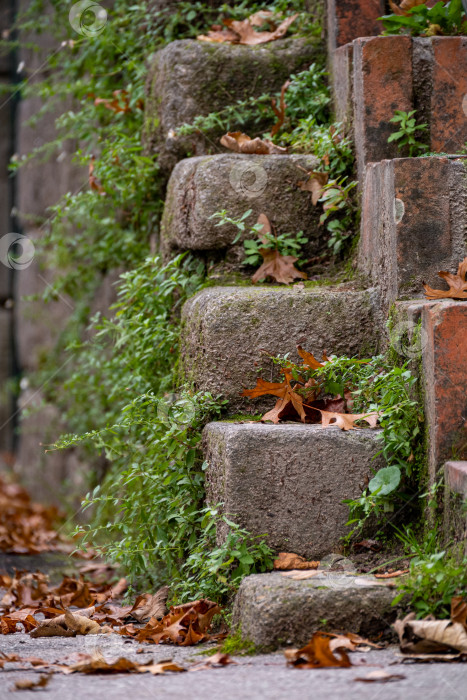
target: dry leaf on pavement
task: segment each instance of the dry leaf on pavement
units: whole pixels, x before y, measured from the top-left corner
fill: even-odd
[[[153,675],[159,675],[168,672],[181,672],[187,670],[171,661],[165,661],[155,664],[151,662],[144,664],[139,664],[123,657],[121,657],[113,661],[108,661],[103,657],[102,653],[98,651],[92,655],[84,655],[84,657],[80,662],[63,669],[64,674],[79,673],[91,674],[96,673],[145,673],[149,672]]]
[[[64,615],[61,615],[52,619],[41,622],[35,629],[31,631],[30,636],[34,638],[42,637],[63,636],[70,636],[96,634],[101,633],[101,626],[95,621],[90,619],[86,616],[66,611]]]
[[[166,603],[169,590],[169,586],[164,586],[153,595],[146,593],[137,597],[135,603],[130,611],[130,615],[140,622],[152,618],[162,618],[166,612]]]
[[[274,561],[273,568],[277,570],[282,570],[313,569],[318,569],[320,562],[318,561],[308,561],[302,556],[292,553],[281,552]]]
[[[401,652],[429,654],[448,651],[453,648],[462,653],[467,653],[467,631],[462,623],[449,620],[416,620],[413,612],[401,620],[397,620],[393,625],[399,637]]]
[[[358,677],[354,678],[354,681],[367,682],[365,683],[380,682],[385,683],[399,680],[403,680],[407,677],[402,674],[395,674],[389,673],[383,670],[378,669],[370,672],[367,676],[363,677]]]
[[[299,668],[305,669],[333,667],[349,668],[352,664],[345,650],[334,654],[330,647],[330,639],[328,635],[322,633],[316,632],[306,646],[301,649],[291,649],[284,652],[289,665]]]
[[[445,271],[438,272],[438,276],[445,280],[449,286],[449,290],[440,290],[434,289],[424,284],[425,294],[426,298],[431,299],[451,298],[460,300],[467,299],[467,257],[459,264],[457,274],[453,274]]]
[[[211,668],[215,668],[237,663],[226,653],[218,652],[213,655],[209,657],[203,662],[196,664],[188,669],[188,671],[193,672],[204,670],[208,670]]]
[[[241,132],[229,132],[220,139],[221,145],[237,153],[262,155],[273,154],[286,154],[288,149],[276,145],[270,141],[265,139],[263,140],[258,137],[252,139],[247,135]]]
[[[37,688],[43,688],[47,686],[53,674],[51,673],[41,675],[37,681],[32,680],[28,679],[20,679],[15,682],[14,690],[20,690],[33,690]]]

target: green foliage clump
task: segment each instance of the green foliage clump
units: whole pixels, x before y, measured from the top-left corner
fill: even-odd
[[[420,4],[401,14],[393,13],[381,17],[385,30],[384,35],[401,34],[409,34],[413,36],[423,36],[467,34],[467,22],[462,0],[451,0],[447,2],[439,0],[432,8],[428,8],[426,4]]]
[[[417,135],[421,135],[427,131],[427,124],[423,124],[417,125],[415,116],[416,110],[407,112],[396,110],[394,116],[391,118],[390,122],[398,125],[398,130],[389,136],[388,143],[395,142],[399,150],[408,153],[409,157],[415,157],[420,155],[428,149],[428,145],[424,144],[417,140]]]

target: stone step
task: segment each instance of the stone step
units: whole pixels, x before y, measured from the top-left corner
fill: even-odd
[[[159,153],[158,162],[164,170],[170,170],[178,160],[189,155],[199,155],[220,149],[218,141],[223,132],[214,129],[208,138],[199,133],[182,137],[175,134],[176,130],[185,123],[192,123],[195,117],[220,111],[240,100],[245,100],[265,94],[276,94],[291,74],[306,69],[322,55],[323,49],[321,39],[314,37],[283,39],[254,47],[192,40],[177,40],[154,54],[150,61],[147,83],[147,96],[145,110],[144,138],[147,150]],[[251,123],[245,123],[241,129],[247,133],[253,127],[258,132],[257,115]]]
[[[311,155],[242,155],[233,153],[184,159],[175,166],[169,182],[161,228],[161,249],[164,257],[170,258],[181,251],[187,250],[209,252],[220,251],[224,253],[228,262],[240,266],[244,256],[242,240],[233,247],[233,242],[238,233],[237,227],[230,224],[216,226],[219,220],[211,220],[212,214],[225,209],[230,217],[238,218],[251,209],[252,213],[246,220],[247,225],[254,225],[259,215],[264,212],[281,233],[303,231],[310,240],[304,249],[303,257],[311,257],[326,250],[327,243],[324,228],[319,225],[320,209],[312,204],[310,193],[300,189],[298,183],[306,178],[306,172],[317,169],[320,160]]]
[[[318,630],[352,632],[368,638],[382,633],[386,638],[392,634],[390,625],[396,620],[398,609],[392,605],[397,590],[391,585],[380,585],[381,581],[369,576],[362,577],[343,573],[325,571],[313,577],[305,580],[294,580],[277,573],[251,575],[243,579],[235,600],[233,611],[233,629],[238,629],[243,639],[251,642],[260,650],[268,651],[287,646],[301,647],[309,641],[313,633]]]
[[[389,122],[396,110],[409,111],[417,108],[417,118],[429,125],[425,141],[432,152],[455,153],[462,149],[467,138],[467,37],[427,37],[387,36],[360,38],[335,50],[333,64],[333,82],[337,120],[350,122],[353,127],[359,179],[363,182],[366,163],[397,157],[401,154],[395,142],[388,143],[387,139],[397,129]]]
[[[386,13],[385,0],[327,0],[327,29],[329,58],[332,60],[335,49],[350,42],[359,37],[366,37],[378,35],[383,31],[383,23],[377,19]]]
[[[423,282],[439,288],[440,280],[437,274],[440,270],[457,271],[458,264],[466,254],[467,234],[467,170],[465,161],[437,157],[395,159],[369,164],[366,169],[362,208],[362,221],[358,260],[358,267],[369,283],[380,288],[384,317],[395,300],[423,295]]]
[[[464,541],[465,545],[464,550],[467,556],[467,515],[466,511],[467,493],[467,461],[447,461],[444,466],[445,489],[444,510],[444,518],[445,540],[451,542],[453,538],[458,541]]]
[[[203,434],[203,448],[207,464],[206,479],[207,501],[213,505],[222,504],[222,510],[229,518],[255,535],[265,535],[265,539],[275,552],[288,551],[315,560],[340,547],[340,539],[347,534],[348,506],[341,502],[346,499],[359,497],[366,483],[385,462],[381,456],[375,457],[381,448],[380,430],[364,429],[345,432],[336,427],[323,428],[319,425],[306,425],[298,423],[278,424],[212,422],[207,425]],[[221,542],[228,533],[228,525],[222,522],[218,528],[218,537]]]
[[[182,311],[181,360],[181,379],[193,384],[197,390],[209,391],[215,395],[221,394],[229,400],[227,410],[231,415],[240,412],[259,412],[271,405],[271,400],[262,398],[251,400],[240,396],[242,390],[255,386],[259,368],[278,375],[276,369],[263,350],[273,355],[289,353],[292,359],[299,360],[295,345],[300,344],[318,357],[324,352],[354,356],[360,353],[369,356],[376,354],[379,340],[377,328],[382,325],[378,319],[378,293],[373,289],[362,291],[351,291],[347,288],[307,288],[299,285],[278,287],[269,285],[253,286],[213,287],[202,290],[185,304]]]

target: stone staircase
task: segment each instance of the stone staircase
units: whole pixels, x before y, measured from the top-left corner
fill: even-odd
[[[316,167],[314,156],[246,156],[234,154],[207,155],[210,145],[202,136],[178,137],[175,129],[190,118],[263,92],[278,91],[287,75],[310,64],[320,49],[315,40],[285,39],[263,47],[208,45],[191,41],[175,42],[153,57],[148,80],[146,147],[159,150],[166,168],[172,168],[159,244],[165,257],[188,249],[207,261],[212,283],[185,304],[183,312],[181,375],[198,389],[227,397],[229,415],[256,413],[272,405],[261,398],[250,402],[240,396],[242,389],[254,386],[258,367],[273,370],[264,352],[295,355],[297,342],[315,354],[374,354],[388,343],[386,322],[391,306],[402,329],[412,328],[422,319],[421,370],[429,435],[430,485],[465,437],[467,372],[467,304],[453,301],[429,302],[421,299],[421,281],[435,286],[439,269],[455,270],[466,253],[467,191],[464,162],[451,158],[397,158],[396,146],[386,143],[394,110],[419,108],[430,125],[431,149],[458,149],[467,137],[467,107],[463,110],[462,91],[467,92],[467,45],[464,39],[436,38],[376,37],[382,1],[328,1],[328,36],[336,112],[354,135],[362,203],[362,223],[357,265],[362,285],[308,286],[250,285],[241,273],[235,227],[216,227],[209,217],[221,208],[236,216],[250,209],[270,215],[278,225],[306,231],[309,239],[307,254],[318,255],[324,246],[315,208],[296,184],[305,169]],[[274,551],[291,551],[309,558],[320,558],[339,549],[339,539],[346,531],[347,509],[341,501],[358,496],[375,469],[384,465],[382,458],[372,459],[378,450],[377,431],[349,432],[302,424],[265,425],[250,422],[246,419],[210,423],[205,429],[202,443],[207,463],[207,491],[209,503],[223,503],[224,512],[254,535],[264,535]],[[234,619],[244,635],[263,648],[307,641],[311,627],[326,617],[334,626],[364,633],[386,630],[394,617],[393,590],[371,578],[361,583],[353,576],[324,573],[312,580],[292,581],[276,573],[245,578],[235,604]],[[451,490],[467,496],[465,463],[449,463],[445,470]],[[441,109],[441,73],[453,74],[455,85],[444,83],[444,113]],[[225,524],[217,531],[220,542],[226,535]],[[179,90],[168,90],[175,80]]]

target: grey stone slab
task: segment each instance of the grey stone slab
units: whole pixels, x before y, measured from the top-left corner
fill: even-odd
[[[285,646],[302,646],[309,640],[313,632],[322,628],[326,619],[326,629],[336,631],[351,632],[365,636],[372,636],[382,632],[387,634],[391,632],[390,625],[397,617],[397,609],[391,605],[396,593],[393,587],[378,585],[376,579],[332,572],[323,572],[312,578],[299,581],[284,577],[280,572],[247,576],[242,582],[234,603],[233,618],[233,627],[240,627],[242,636],[261,648],[269,650]]]
[[[290,551],[315,560],[339,547],[340,539],[347,534],[348,507],[341,502],[345,499],[356,498],[361,494],[363,486],[385,462],[381,457],[374,458],[381,448],[378,430],[366,429],[345,432],[334,426],[324,429],[319,425],[212,422],[207,425],[203,434],[203,447],[207,464],[206,483],[208,503],[215,505],[221,502],[223,512],[254,535],[266,535],[265,539],[275,552]],[[224,540],[229,527],[222,522],[218,528],[218,538]]]
[[[240,396],[241,390],[255,386],[258,368],[265,368],[263,376],[272,378],[274,369],[264,350],[273,355],[289,353],[292,359],[299,360],[295,345],[300,344],[318,357],[325,351],[329,354],[365,355],[374,354],[378,346],[378,296],[375,290],[353,291],[343,288],[326,288],[280,287],[264,285],[256,287],[212,287],[201,291],[185,304],[182,313],[181,378],[193,383],[197,389],[209,391],[216,395],[221,394],[229,400],[228,411],[234,413],[240,411],[259,411],[272,404],[262,399],[249,400]]]
[[[223,132],[214,130],[208,139],[198,133],[183,137],[174,137],[174,131],[184,123],[192,123],[195,117],[219,111],[239,101],[264,94],[275,94],[292,73],[306,69],[322,51],[322,42],[315,37],[283,39],[254,47],[228,44],[217,44],[192,40],[178,40],[157,52],[149,59],[144,134],[146,148],[150,151],[159,153],[159,163],[165,168],[170,170],[178,160],[189,155],[198,155],[220,149],[218,141]],[[246,123],[240,128],[247,133],[252,128],[258,131],[258,123]]]
[[[11,311],[0,307],[0,450],[11,451],[13,432],[13,426],[10,419],[13,409],[13,401],[10,387],[8,385],[13,369],[13,360],[12,315]]]
[[[320,162],[316,157],[303,155],[277,155],[261,156],[233,154],[224,154],[184,159],[175,166],[169,182],[161,228],[161,247],[165,257],[170,257],[183,250],[209,251],[231,248],[239,230],[233,225],[216,226],[217,220],[210,220],[213,214],[225,209],[230,217],[238,218],[251,208],[252,212],[246,220],[247,225],[254,225],[261,213],[265,213],[280,233],[297,233],[302,230],[310,240],[304,250],[304,257],[310,257],[322,251],[327,245],[325,231],[319,224],[320,208],[312,205],[310,193],[300,190],[298,183],[306,178],[305,171],[316,170]],[[237,247],[243,252],[241,241]]]

